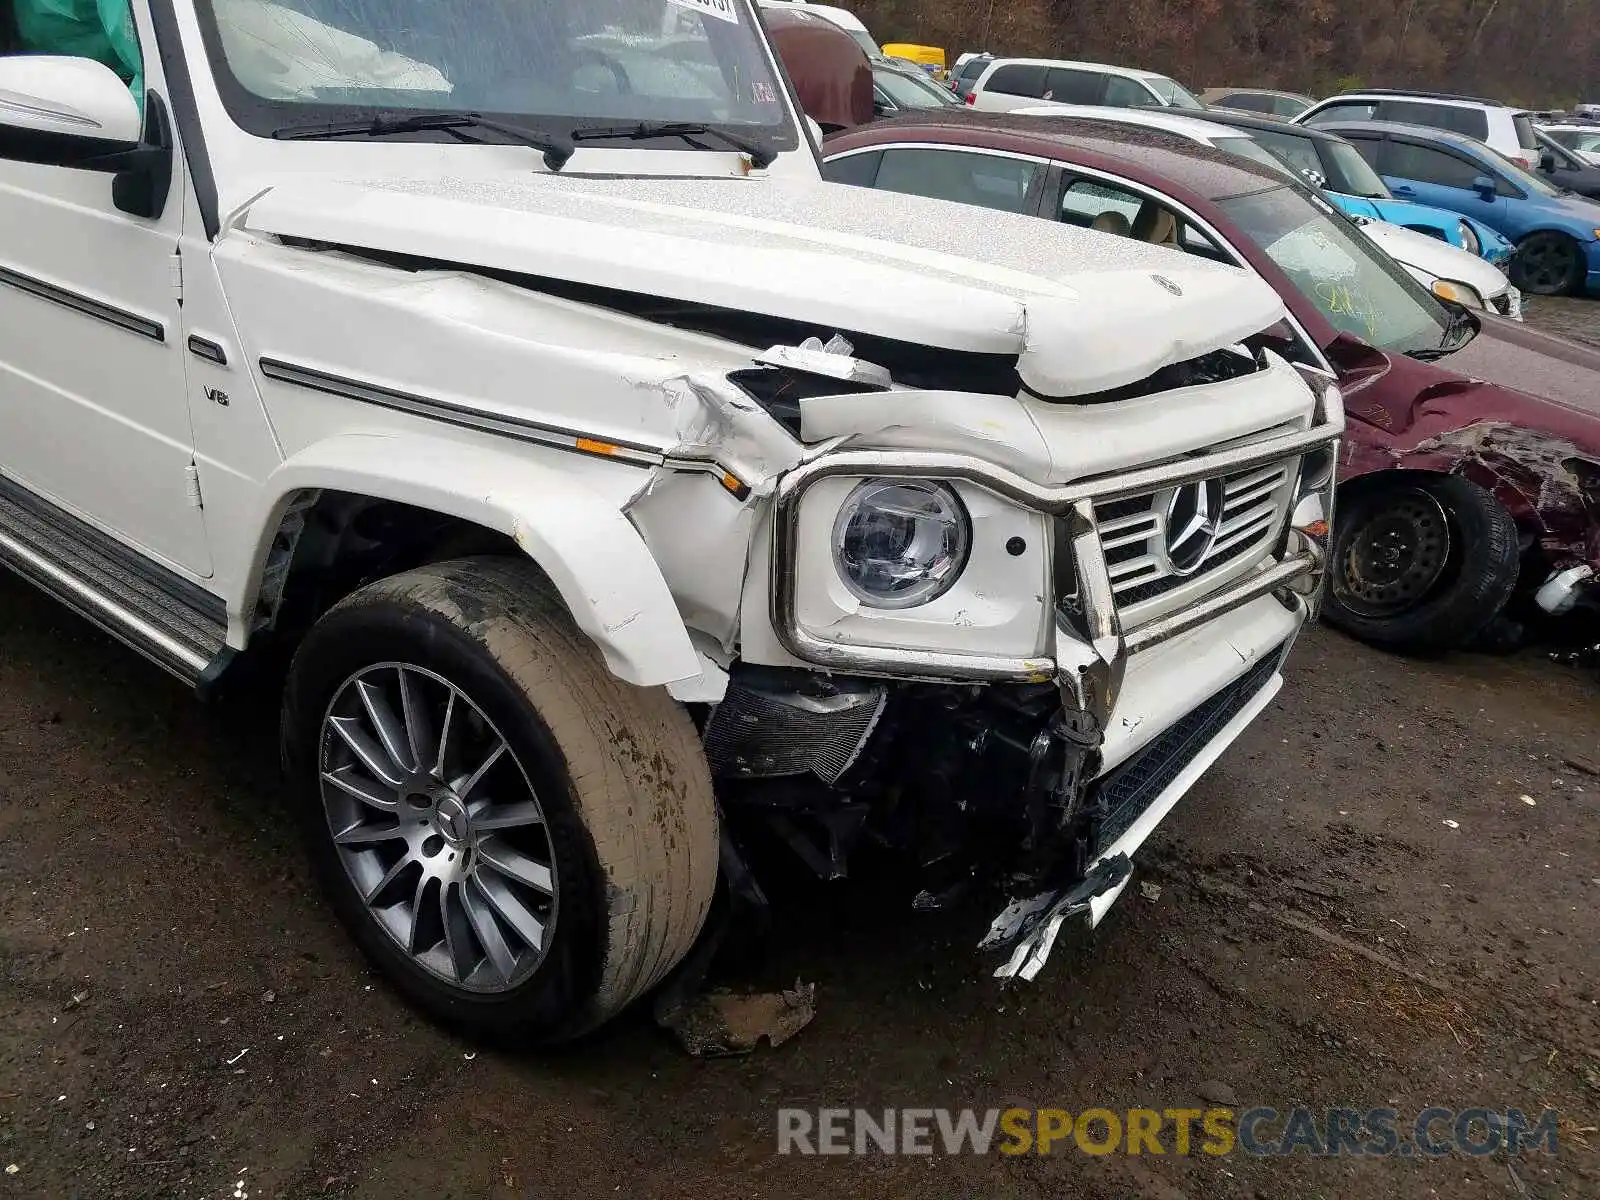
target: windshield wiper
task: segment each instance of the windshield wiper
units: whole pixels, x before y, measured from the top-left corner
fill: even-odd
[[[1461,349],[1474,339],[1481,330],[1481,325],[1471,311],[1463,306],[1451,302],[1442,305],[1451,318],[1436,349],[1420,349],[1407,352],[1409,356],[1420,361],[1434,361],[1447,356]]]
[[[575,129],[571,135],[573,141],[613,139],[644,140],[659,137],[678,137],[693,143],[700,137],[714,137],[736,150],[747,155],[755,168],[764,169],[777,157],[776,150],[719,127],[698,123],[657,121],[621,126],[595,127]]]
[[[481,129],[497,133],[543,152],[545,164],[552,171],[559,171],[573,155],[574,147],[570,139],[517,126],[469,112],[421,112],[405,114],[377,114],[367,119],[311,125],[292,125],[275,129],[271,135],[278,140],[313,140],[355,136],[375,137],[432,130]]]

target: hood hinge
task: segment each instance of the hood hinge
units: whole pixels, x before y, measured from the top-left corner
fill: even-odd
[[[192,461],[185,468],[186,497],[192,507],[203,510],[203,501],[198,470],[196,463]]]
[[[175,248],[171,260],[171,283],[177,305],[181,308],[183,301],[183,264],[181,252]]]

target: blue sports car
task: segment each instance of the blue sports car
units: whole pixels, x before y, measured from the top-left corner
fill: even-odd
[[[1205,120],[1245,130],[1261,145],[1314,186],[1347,215],[1386,222],[1440,238],[1505,270],[1513,257],[1514,246],[1490,226],[1449,208],[1397,198],[1375,171],[1344,137],[1331,133],[1328,126],[1301,126],[1245,115],[1208,110]]]
[[[1508,274],[1521,291],[1542,296],[1600,290],[1600,203],[1556,187],[1516,165],[1481,142],[1449,131],[1395,123],[1367,122],[1320,126],[1349,140],[1382,177],[1396,196],[1447,207],[1492,227],[1515,243],[1516,249]]]

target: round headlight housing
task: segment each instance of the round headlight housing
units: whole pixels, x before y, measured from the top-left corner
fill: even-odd
[[[1480,240],[1470,225],[1465,221],[1461,221],[1459,224],[1462,241],[1464,249],[1475,256],[1481,256],[1482,248]]]
[[[958,495],[946,484],[920,480],[868,480],[857,485],[847,496],[835,521],[833,534],[835,567],[848,590],[864,604],[875,608],[902,609],[927,604],[945,593],[957,581],[967,562],[971,545],[971,521]]]

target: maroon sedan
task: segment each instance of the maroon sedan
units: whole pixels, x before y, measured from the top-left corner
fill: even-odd
[[[1091,227],[1252,270],[1274,286],[1292,314],[1270,346],[1287,357],[1337,374],[1350,415],[1325,615],[1338,626],[1373,643],[1415,651],[1443,650],[1471,641],[1504,609],[1518,586],[1550,614],[1600,606],[1600,352],[1439,301],[1425,291],[1328,202],[1269,168],[1158,131],[1087,121],[957,111],[876,124],[835,135],[824,144],[825,174],[834,181],[949,199]]]

